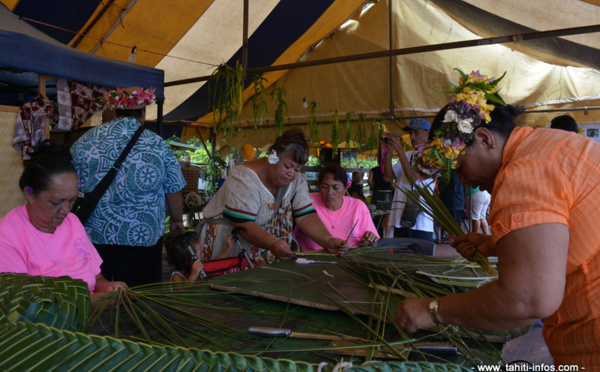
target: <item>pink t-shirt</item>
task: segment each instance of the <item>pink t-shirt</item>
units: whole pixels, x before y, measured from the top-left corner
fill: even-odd
[[[336,211],[332,211],[326,208],[319,193],[315,193],[311,195],[313,202],[313,206],[319,217],[323,222],[333,237],[345,240],[352,231],[348,243],[351,248],[361,245],[361,240],[366,231],[370,231],[379,237],[373,222],[368,208],[364,202],[358,199],[346,196],[343,196],[343,203],[341,208]],[[296,225],[294,233],[302,251],[322,250],[323,248],[311,239],[302,233]],[[352,229],[357,220],[358,222],[353,232]]]
[[[23,273],[52,277],[67,276],[76,279],[81,279],[88,283],[89,290],[92,294],[96,283],[96,277],[100,272],[101,259],[95,248],[87,236],[83,226],[75,215],[69,213],[61,225],[57,227],[54,233],[44,233],[31,224],[25,205],[16,207],[0,220],[0,272]]]

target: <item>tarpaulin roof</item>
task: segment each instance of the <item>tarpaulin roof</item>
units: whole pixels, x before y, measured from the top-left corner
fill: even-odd
[[[14,87],[27,86],[31,77],[28,73],[34,73],[107,87],[116,87],[149,85],[157,87],[157,96],[164,97],[164,72],[154,68],[137,65],[88,53],[71,48],[63,44],[30,25],[9,11],[4,5],[0,4],[0,54],[1,80]],[[21,72],[25,78],[24,85]]]
[[[436,92],[448,90],[448,81],[456,82],[458,75],[452,68],[457,67],[465,71],[479,70],[494,78],[508,72],[502,84],[502,95],[507,102],[525,104],[529,107],[564,107],[568,104],[591,106],[597,103],[600,92],[600,39],[597,32],[563,36],[527,39],[520,36],[541,31],[569,29],[600,24],[599,0],[552,0],[538,1],[516,0],[393,0],[391,5],[385,0],[248,0],[248,69],[288,64],[413,47],[413,52],[400,53],[391,58],[370,58],[356,61],[268,72],[266,79],[288,90],[288,122],[307,117],[307,111],[302,105],[303,98],[319,103],[319,110],[324,116],[334,110],[396,116],[436,112],[449,98]],[[226,61],[232,67],[242,56],[244,0],[163,1],[159,0],[62,0],[60,6],[44,0],[0,0],[18,15],[57,40],[81,51],[126,62],[133,46],[137,47],[137,64],[164,70],[166,83],[164,112],[166,120],[212,124],[206,80],[174,86],[168,83],[210,75],[217,65]],[[501,43],[485,42],[469,48],[449,49],[447,43],[484,39],[515,34],[511,41]],[[249,122],[251,114],[246,110],[242,116]]]

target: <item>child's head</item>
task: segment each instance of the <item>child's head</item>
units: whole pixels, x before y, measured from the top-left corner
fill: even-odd
[[[197,259],[195,251],[195,246],[198,240],[194,232],[187,232],[182,235],[174,236],[170,234],[165,235],[164,242],[166,247],[167,261],[177,269],[177,270],[185,272],[189,271],[193,262]]]

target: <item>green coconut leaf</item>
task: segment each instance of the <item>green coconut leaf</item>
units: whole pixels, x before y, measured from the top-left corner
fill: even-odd
[[[60,329],[88,332],[89,328],[90,297],[87,285],[83,280],[75,280],[69,277],[61,277],[51,278],[39,276],[32,276],[25,274],[0,273],[0,322],[18,322],[16,321],[40,323]]]

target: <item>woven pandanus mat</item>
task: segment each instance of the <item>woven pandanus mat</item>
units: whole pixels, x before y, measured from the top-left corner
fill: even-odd
[[[83,280],[76,280],[69,277],[52,277],[32,276],[25,274],[0,273],[0,322],[24,322],[41,323],[59,329],[88,332],[90,324],[90,297],[87,285]]]
[[[271,371],[310,372],[318,370],[318,365],[303,362],[246,355],[230,352],[215,352],[204,350],[162,346],[156,346],[103,336],[89,335],[57,329],[40,324],[19,323],[0,323],[0,371],[62,371],[176,371],[180,372],[193,371],[236,372]],[[470,370],[454,364],[446,364],[423,362],[381,362],[363,366],[344,368],[345,372],[354,371],[369,372],[400,371],[465,372]],[[333,364],[326,364],[321,371],[328,372],[335,368]]]

